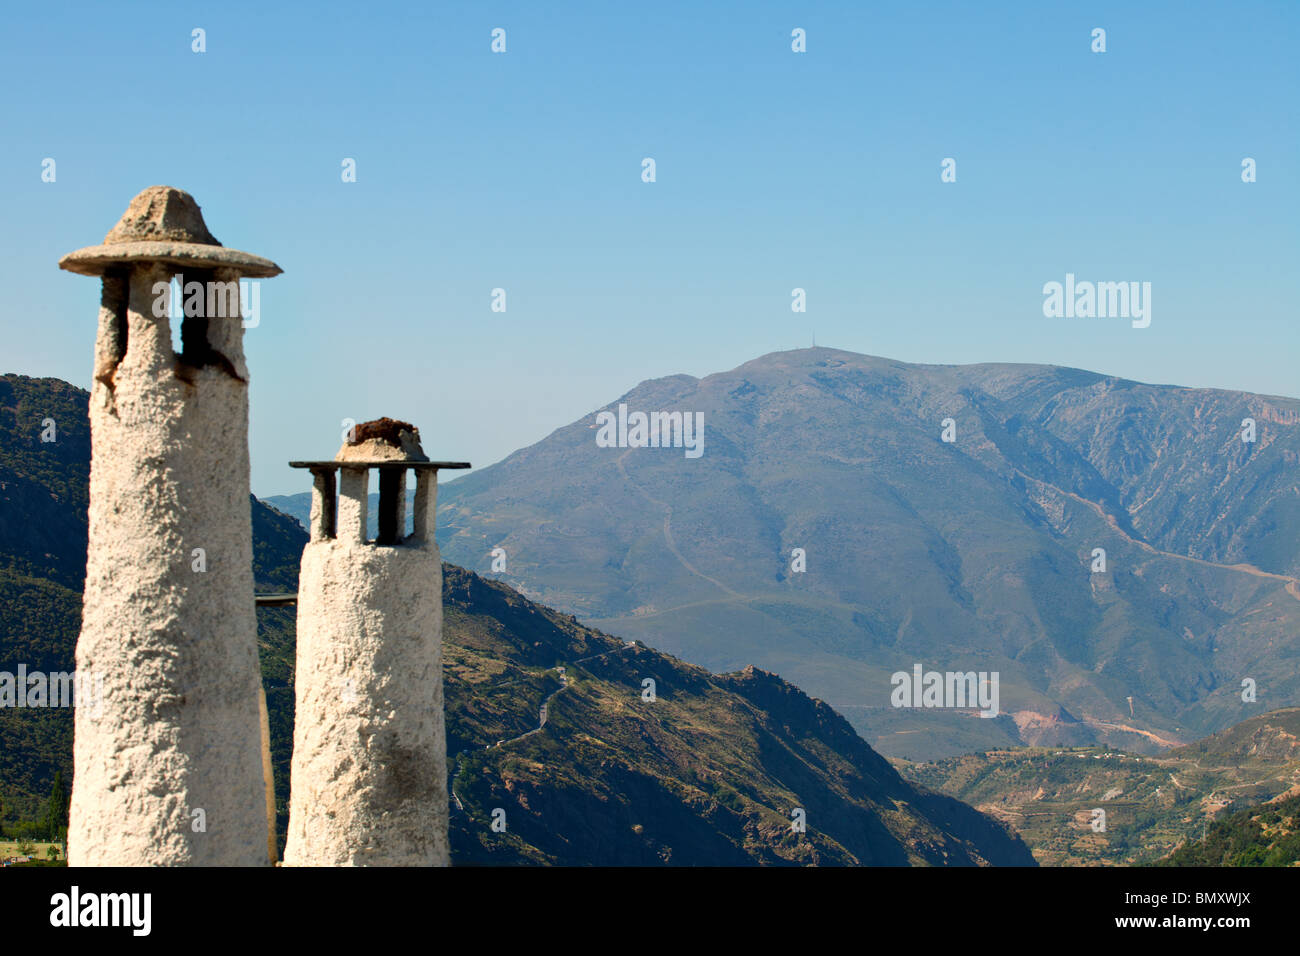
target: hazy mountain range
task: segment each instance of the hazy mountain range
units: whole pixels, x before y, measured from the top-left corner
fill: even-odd
[[[914,786],[868,746],[840,715],[779,678],[754,668],[718,676],[657,651],[605,635],[523,597],[503,584],[444,565],[447,734],[455,799],[451,822],[453,863],[668,864],[829,864],[1034,865],[1027,847],[1004,826],[951,797]],[[86,392],[56,380],[0,375],[0,670],[71,671],[80,618],[80,589],[84,575],[89,454]],[[0,708],[0,800],[10,821],[35,818],[57,769],[71,780],[72,711],[68,709]],[[259,611],[259,648],[269,707],[280,833],[283,838],[293,715],[294,613],[291,607]],[[255,574],[260,591],[295,591],[300,554],[308,536],[296,521],[252,498]],[[493,834],[488,823],[495,808],[506,811],[507,832]],[[39,440],[46,418],[57,424],[56,441]],[[803,811],[804,833],[792,829],[796,809]],[[655,700],[644,699],[646,679],[655,681]],[[548,712],[545,727],[537,731],[543,702]]]
[[[446,559],[488,575],[496,547],[507,555],[500,578],[533,599],[718,672],[755,664],[830,702],[880,751],[921,759],[1013,743],[1086,744],[1094,741],[1151,753],[1300,699],[1300,400],[1218,390],[1149,385],[1074,369],[1026,365],[924,366],[822,348],[775,353],[705,378],[676,375],[644,382],[598,411],[696,414],[704,424],[702,455],[691,459],[681,447],[607,447],[594,412],[501,461],[443,486],[439,501],[440,539]],[[901,709],[890,706],[891,673],[926,669],[998,673],[1002,717],[978,720],[969,711]],[[807,571],[794,571],[793,549],[804,549]],[[1242,701],[1245,678],[1257,687],[1255,702]],[[1105,551],[1105,571],[1095,570],[1098,547]]]

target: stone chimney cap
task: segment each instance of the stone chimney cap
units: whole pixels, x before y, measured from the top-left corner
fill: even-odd
[[[386,417],[355,425],[348,440],[344,442],[336,456],[336,461],[352,463],[387,462],[425,462],[429,461],[420,444],[419,430],[412,424]]]
[[[290,461],[290,467],[311,469],[315,471],[336,469],[340,467],[359,468],[407,468],[415,470],[428,469],[464,469],[472,467],[469,462],[430,461],[421,447],[418,428],[409,423],[385,417],[356,425],[351,430],[351,436],[340,449],[335,459],[327,461]]]
[[[177,266],[201,269],[230,268],[247,277],[264,278],[282,273],[279,266],[265,258],[223,247],[207,228],[198,205],[190,194],[169,186],[151,186],[134,197],[120,220],[109,232],[101,245],[77,250],[64,256],[59,263],[61,269],[84,275],[101,276],[115,266],[138,262],[158,261]]]

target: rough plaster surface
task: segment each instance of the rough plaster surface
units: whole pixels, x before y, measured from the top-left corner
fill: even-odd
[[[188,244],[220,245],[219,241],[212,235],[202,217],[200,207],[189,193],[169,186],[152,186],[142,191],[133,198],[124,214],[105,237],[104,244],[108,245],[145,240],[166,241]]]
[[[173,351],[168,320],[152,317],[152,283],[170,275],[166,267],[136,264],[128,279],[106,276],[90,408],[92,436],[88,559],[82,630],[76,652],[77,672],[103,678],[103,705],[75,708],[74,769],[68,851],[71,865],[266,865],[268,840],[259,725],[260,675],[256,645],[247,434],[247,384],[221,367],[181,368]],[[240,322],[214,320],[207,339],[246,380]],[[196,548],[206,551],[206,572],[192,570]],[[121,357],[125,309],[125,356]]]
[[[297,625],[296,708],[290,815],[284,865],[448,865],[448,805],[441,655],[442,589],[440,557],[431,530],[392,546],[369,545],[340,527],[337,539],[312,540],[305,549],[301,568]],[[364,509],[350,521],[365,520]],[[349,523],[341,510],[340,526]]]
[[[370,463],[381,461],[427,461],[427,457],[419,449],[419,444],[411,440],[409,432],[403,432],[400,447],[379,439],[369,439],[355,444],[345,443],[337,454],[336,459],[341,462]]]

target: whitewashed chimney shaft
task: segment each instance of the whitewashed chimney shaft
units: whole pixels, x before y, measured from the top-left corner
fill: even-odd
[[[404,422],[384,419],[359,425],[333,461],[292,462],[314,474],[311,540],[303,553],[298,598],[295,732],[285,865],[447,866],[448,862],[448,803],[441,650],[442,572],[434,531],[437,469],[469,467],[466,463],[430,462],[420,448],[418,430]],[[378,473],[379,501],[376,539],[367,540],[369,471]],[[406,534],[405,496],[407,471],[414,472],[416,484],[413,530]]]
[[[182,354],[174,353],[169,319],[155,315],[156,285],[182,273],[185,281],[237,283],[240,277],[272,277],[282,270],[269,260],[221,247],[208,231],[193,197],[170,187],[152,187],[139,194],[101,246],[74,251],[59,262],[62,269],[102,277],[103,287],[90,407],[92,449],[87,570],[82,628],[76,651],[77,678],[92,689],[76,708],[68,857],[71,865],[266,865],[267,824],[259,728],[260,673],[256,644],[250,506],[247,379],[240,316],[185,318]]]

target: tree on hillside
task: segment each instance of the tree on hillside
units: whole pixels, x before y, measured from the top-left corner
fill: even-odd
[[[55,775],[47,805],[46,813],[43,822],[50,840],[58,840],[61,831],[67,827],[69,810],[69,799],[64,785],[61,769]]]

